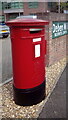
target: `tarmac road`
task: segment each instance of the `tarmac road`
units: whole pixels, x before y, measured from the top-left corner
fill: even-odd
[[[56,86],[48,100],[44,106],[44,107],[41,112],[39,116],[39,118],[67,118],[68,114],[66,117],[66,111],[67,113],[66,108],[67,110],[66,105],[66,86],[67,88],[66,83],[66,78],[67,78],[66,74],[68,69],[68,64],[66,68],[67,69],[65,69],[60,78],[58,81],[57,85]]]

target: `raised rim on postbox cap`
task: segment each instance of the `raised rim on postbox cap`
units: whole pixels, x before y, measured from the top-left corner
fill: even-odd
[[[48,25],[49,23],[49,21],[39,19],[27,18],[19,18],[17,19],[11,20],[6,22],[6,25],[11,26],[9,27],[14,26],[39,26]]]

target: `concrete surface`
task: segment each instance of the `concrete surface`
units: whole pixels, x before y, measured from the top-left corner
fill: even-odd
[[[39,118],[66,118],[66,74],[68,66],[68,64],[61,76],[55,88],[52,93],[47,102],[44,106],[44,107],[41,112],[39,116]]]
[[[0,46],[2,46],[0,49],[1,49],[0,53],[0,57],[2,57],[1,61],[0,59],[0,63],[2,66],[1,70],[0,68],[0,73],[2,77],[2,80],[0,78],[0,83],[3,82],[2,83],[8,79],[12,77],[12,63],[11,50],[11,46],[10,35],[9,37],[1,39],[0,40]]]
[[[0,84],[2,80],[2,40],[0,40]]]

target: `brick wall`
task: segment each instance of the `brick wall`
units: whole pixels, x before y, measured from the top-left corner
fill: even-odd
[[[50,13],[46,14],[47,13],[43,14],[37,14],[38,18],[40,19],[49,20],[50,24],[49,22],[49,26],[44,27],[46,28],[46,35],[47,45],[47,49],[46,62],[47,66],[50,65],[51,65],[56,62],[65,57],[66,57],[66,53],[68,56],[67,48],[68,50],[68,44],[66,43],[68,43],[67,39],[68,35],[66,35],[53,39],[52,38],[52,22],[55,21],[67,21],[68,19],[66,14],[58,13]]]
[[[23,10],[24,8],[24,13],[22,14],[26,15],[33,14],[46,12],[48,8],[48,3],[46,2],[42,2],[42,5],[41,2],[38,2],[38,7],[36,8],[29,8],[28,3],[29,2],[24,2],[24,6]],[[27,10],[26,11],[26,9],[27,9]]]

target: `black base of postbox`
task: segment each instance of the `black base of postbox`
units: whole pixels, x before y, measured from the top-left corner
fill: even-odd
[[[30,89],[18,89],[13,86],[14,92],[14,100],[17,105],[24,106],[29,106],[37,104],[43,100],[44,98],[45,100],[45,80],[42,84],[34,88]]]

